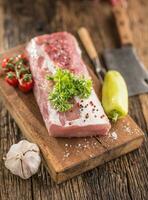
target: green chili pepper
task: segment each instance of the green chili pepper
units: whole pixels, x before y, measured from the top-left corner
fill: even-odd
[[[111,120],[115,121],[119,118],[123,117],[123,116],[127,115],[128,111],[128,93],[126,84],[123,78],[120,73],[116,71],[111,70],[107,72],[105,76],[102,91],[102,104],[107,115]]]

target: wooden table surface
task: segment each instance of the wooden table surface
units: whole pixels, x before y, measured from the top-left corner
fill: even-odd
[[[103,165],[59,185],[55,184],[42,164],[38,174],[27,180],[23,180],[11,174],[4,166],[3,158],[11,145],[21,140],[23,137],[19,129],[13,119],[5,108],[2,102],[0,102],[0,200],[64,200],[75,200],[94,199],[107,200],[111,199],[124,200],[135,200],[148,199],[148,139],[147,135],[148,125],[148,95],[142,95],[130,98],[129,106],[131,115],[145,133],[146,138],[145,142],[141,148],[135,151]],[[87,27],[93,37],[98,53],[101,54],[105,48],[119,46],[119,40],[111,13],[110,7],[105,0],[101,4],[96,1],[86,0],[49,0],[0,0],[0,51],[10,48],[27,41],[34,36],[40,34],[66,30],[71,32],[77,37],[76,31],[82,25]],[[135,46],[142,61],[148,67],[148,0],[129,0],[128,9]],[[90,65],[90,62],[84,51],[85,62]]]

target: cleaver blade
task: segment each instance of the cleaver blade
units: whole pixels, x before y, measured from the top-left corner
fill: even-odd
[[[132,96],[140,94],[147,93],[148,91],[148,72],[145,68],[144,66],[138,58],[138,57],[134,48],[130,46],[124,46],[124,47],[117,49],[110,49],[112,50],[107,49],[103,54],[103,58],[105,65],[108,70],[116,70],[120,72],[124,78],[126,82],[128,89],[129,96]]]
[[[114,16],[120,40],[121,48],[118,49],[108,50],[105,51],[103,56],[106,66],[109,70],[111,69],[116,70],[120,72],[124,78],[127,84],[129,95],[130,96],[146,93],[148,92],[148,72],[144,66],[139,60],[135,50],[133,47],[134,43],[133,41],[132,32],[130,27],[130,23],[127,11],[127,6],[126,8],[122,1],[120,2],[118,1],[113,5],[112,10],[113,16]]]

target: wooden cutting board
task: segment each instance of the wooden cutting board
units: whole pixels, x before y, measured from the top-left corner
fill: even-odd
[[[48,170],[52,178],[58,183],[66,180],[93,168],[106,162],[129,152],[137,148],[141,145],[144,140],[144,135],[142,131],[130,117],[130,115],[120,120],[114,124],[112,124],[112,128],[108,136],[104,137],[76,138],[54,138],[49,136],[44,124],[43,120],[36,102],[32,92],[28,94],[24,94],[17,89],[15,89],[7,84],[3,79],[3,77],[0,77],[0,96],[3,100],[4,103],[22,131],[22,132],[27,139],[39,145],[41,151],[44,159]],[[22,45],[1,54],[0,59],[0,63],[3,58],[15,55],[23,51],[25,45]],[[94,84],[94,88],[99,96],[100,86],[99,80],[96,77],[92,71],[90,71]]]

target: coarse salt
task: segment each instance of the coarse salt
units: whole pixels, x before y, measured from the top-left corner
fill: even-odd
[[[112,132],[111,135],[114,140],[118,139],[116,138],[118,137],[116,132]]]
[[[68,151],[65,155],[64,153],[64,157],[67,157],[65,158],[69,157],[70,153]]]

